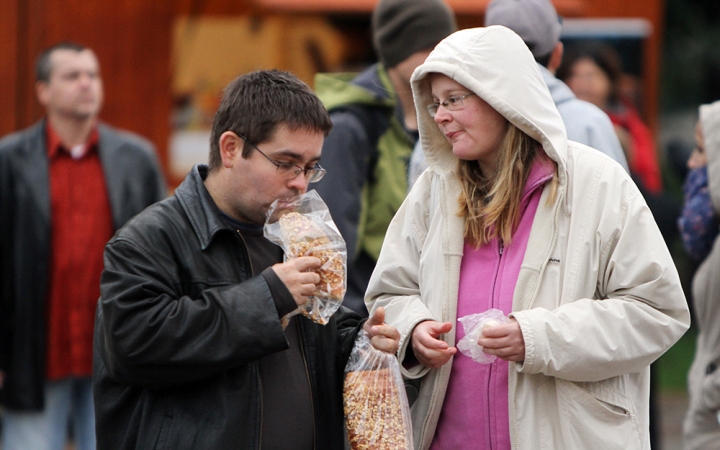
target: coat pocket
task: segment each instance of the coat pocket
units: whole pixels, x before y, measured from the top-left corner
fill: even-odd
[[[541,447],[551,449],[577,449],[581,448],[633,450],[642,448],[641,437],[637,421],[629,404],[624,402],[619,395],[612,396],[599,396],[573,382],[555,378],[538,388],[540,405],[539,424]],[[546,414],[542,411],[554,411],[556,414]]]

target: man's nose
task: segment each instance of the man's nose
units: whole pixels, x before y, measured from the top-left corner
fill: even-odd
[[[293,178],[288,181],[288,188],[299,191],[301,194],[306,192],[308,187],[309,183],[305,176],[306,175],[302,172]]]
[[[91,74],[84,73],[79,76],[80,83],[83,87],[87,87],[91,86],[93,82],[95,77]]]

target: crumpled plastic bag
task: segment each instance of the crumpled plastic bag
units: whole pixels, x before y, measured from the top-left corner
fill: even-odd
[[[343,397],[345,420],[351,450],[369,449],[378,450],[413,450],[412,427],[410,409],[399,365],[395,355],[380,351],[371,346],[369,334],[361,329],[345,369],[345,378],[343,390]]]
[[[478,338],[481,338],[482,330],[488,327],[510,322],[501,310],[493,308],[481,313],[471,314],[458,319],[462,325],[466,335],[458,342],[457,347],[463,354],[471,358],[478,363],[489,364],[496,360],[498,356],[483,353],[483,348],[477,344]]]
[[[306,303],[284,316],[280,321],[285,328],[291,317],[297,314],[301,314],[318,323],[325,325],[341,305],[347,287],[347,254],[345,242],[333,221],[327,206],[314,189],[289,201],[281,202],[277,199],[271,204],[264,227],[264,236],[285,250],[285,261],[302,256],[313,256],[321,259],[321,267],[315,271],[321,276],[320,285]]]

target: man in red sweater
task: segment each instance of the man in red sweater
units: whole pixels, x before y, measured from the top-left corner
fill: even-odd
[[[124,223],[147,206],[165,197],[166,187],[152,144],[139,137],[99,123],[98,116],[103,100],[103,86],[97,57],[92,50],[73,43],[62,43],[48,49],[39,56],[36,65],[36,91],[38,100],[46,108],[46,115],[37,125],[0,139],[0,333],[0,396],[6,408],[3,417],[3,450],[63,449],[66,445],[68,424],[72,425],[76,449],[95,449],[94,418],[91,381],[93,328],[105,244]]]

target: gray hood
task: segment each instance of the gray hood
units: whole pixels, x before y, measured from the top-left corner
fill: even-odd
[[[711,104],[701,105],[699,109],[700,116],[703,132],[704,145],[708,163],[708,183],[713,205],[716,212],[720,211],[720,186],[716,185],[720,183],[720,100]]]
[[[486,28],[465,29],[452,34],[438,44],[423,64],[416,69],[411,80],[418,121],[421,144],[430,168],[441,174],[455,171],[457,158],[452,154],[451,145],[426,110],[426,106],[433,102],[427,75],[431,73],[444,74],[475,93],[521,130],[542,144],[544,151],[558,164],[560,184],[566,184],[566,171],[567,137],[565,127],[533,56],[521,38],[505,26],[491,26]]]

